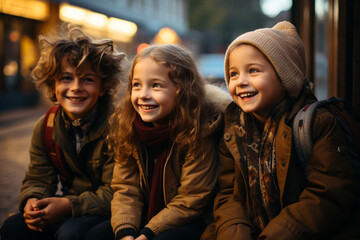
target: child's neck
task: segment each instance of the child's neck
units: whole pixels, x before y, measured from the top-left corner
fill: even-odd
[[[256,120],[263,125],[264,125],[268,117],[267,115],[267,117],[261,116],[255,113],[252,113]]]

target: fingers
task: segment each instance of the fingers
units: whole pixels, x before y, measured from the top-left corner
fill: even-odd
[[[31,204],[34,209],[42,209],[48,205],[51,201],[51,199],[49,198],[43,198],[45,199],[41,199],[35,202],[32,202]]]
[[[121,240],[134,240],[134,237],[130,236],[126,236],[120,239]]]
[[[33,208],[33,203],[34,203],[39,199],[33,198],[29,198],[31,199],[28,199],[24,208],[24,212],[27,212],[35,210]]]
[[[42,231],[45,224],[43,220],[41,218],[37,218],[35,219],[25,219],[25,222],[29,229],[33,231],[37,231],[41,232]]]
[[[39,218],[45,215],[45,211],[43,210],[39,210],[35,211],[28,211],[24,212],[23,217],[26,219],[34,219]]]
[[[147,240],[147,237],[143,234],[142,234],[135,239],[136,240]]]

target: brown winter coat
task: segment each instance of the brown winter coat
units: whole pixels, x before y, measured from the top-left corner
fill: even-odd
[[[173,144],[166,160],[163,172],[163,188],[164,200],[166,207],[162,210],[150,220],[146,227],[151,229],[155,235],[174,227],[180,226],[204,215],[204,209],[209,205],[217,179],[217,147],[218,137],[221,132],[223,124],[223,113],[220,112],[210,118],[202,124],[202,132],[207,135],[198,141],[204,146],[203,154],[197,157],[188,154],[187,149],[179,149],[178,144]],[[140,143],[133,147],[132,157],[128,159],[116,159],[113,180],[111,185],[114,191],[114,197],[112,201],[112,215],[111,222],[115,235],[120,230],[126,228],[132,228],[136,231],[139,231],[141,224],[141,220],[144,207],[143,201],[149,198],[149,184],[147,181],[147,173],[145,167],[148,155],[145,149]],[[223,107],[222,112],[229,102],[230,97],[228,97]],[[217,92],[221,94],[228,95],[224,92]],[[210,97],[220,99],[213,95]]]
[[[292,135],[291,122],[296,112],[306,103],[314,101],[313,95],[307,91],[295,105],[290,113],[287,113],[281,118],[275,139],[276,164],[277,182],[280,193],[281,207],[282,209],[278,216],[272,219],[257,239],[273,239],[277,240],[288,239],[360,239],[357,233],[360,226],[354,215],[355,199],[355,185],[352,167],[348,157],[347,146],[341,130],[333,115],[324,109],[318,110],[313,123],[313,132],[314,146],[309,163],[304,171],[297,165],[292,147]],[[225,113],[225,123],[224,136],[220,144],[219,175],[220,191],[215,201],[214,210],[216,224],[210,225],[204,234],[202,239],[256,239],[251,233],[252,223],[248,217],[247,210],[249,203],[247,198],[245,180],[239,166],[240,155],[235,136],[235,128],[239,119],[241,110],[235,103],[231,103]]]
[[[53,138],[63,151],[64,160],[73,174],[74,179],[72,187],[65,193],[65,197],[71,201],[72,217],[81,216],[88,216],[95,215],[99,216],[110,217],[110,204],[113,192],[110,186],[114,164],[113,153],[109,154],[107,148],[105,141],[105,133],[107,126],[107,116],[105,113],[101,115],[93,122],[89,131],[83,142],[79,155],[77,157],[67,132],[60,112],[61,106],[56,113],[54,120]],[[21,189],[19,209],[22,212],[28,198],[36,198],[40,199],[50,197],[54,197],[56,192],[58,179],[54,167],[47,157],[42,144],[41,129],[44,118],[44,115],[36,124],[33,132],[30,150],[30,163]]]

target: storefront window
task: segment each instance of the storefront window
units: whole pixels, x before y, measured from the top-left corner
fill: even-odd
[[[36,45],[36,22],[25,18],[22,19],[17,17],[6,15],[2,15],[1,21],[3,26],[1,34],[1,40],[0,51],[2,53],[0,60],[0,112],[3,110],[35,105],[38,98],[38,94],[30,74],[31,70],[34,66],[38,58],[38,53]]]

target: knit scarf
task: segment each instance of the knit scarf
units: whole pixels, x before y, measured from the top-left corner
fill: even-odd
[[[278,123],[282,115],[288,110],[289,106],[288,102],[284,100],[273,110],[270,116],[266,121],[262,131],[262,127],[252,114],[242,112],[240,115],[240,125],[236,127],[237,142],[241,157],[240,166],[242,172],[246,174],[245,179],[248,179],[247,185],[249,190],[248,193],[250,218],[254,224],[256,237],[259,235],[269,222],[273,218],[278,215],[281,209],[280,200],[280,195],[277,183],[276,170],[275,135],[278,127]]]
[[[147,149],[149,153],[148,168],[148,181],[150,185],[150,197],[148,205],[148,209],[146,219],[146,224],[154,216],[159,212],[165,207],[163,196],[163,170],[165,162],[169,152],[169,146],[171,131],[171,129],[168,124],[157,126],[150,126],[142,121],[138,115],[137,116],[134,121],[134,125],[139,137],[140,141]]]
[[[94,122],[99,113],[98,114],[97,104],[88,115],[84,118],[79,118],[73,121],[70,120],[63,109],[62,110],[61,114],[65,124],[65,127],[68,132],[73,146],[77,155],[81,152],[80,151],[82,143],[90,128],[92,123]]]

